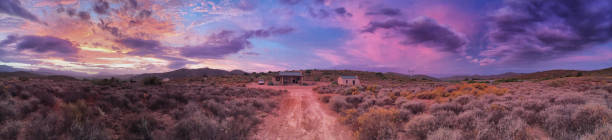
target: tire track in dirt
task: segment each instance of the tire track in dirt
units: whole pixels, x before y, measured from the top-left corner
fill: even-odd
[[[319,102],[316,95],[312,90],[313,86],[267,86],[251,85],[249,86],[255,88],[278,89],[284,89],[290,91],[283,98],[279,105],[279,109],[276,115],[271,115],[267,116],[259,127],[259,130],[253,135],[252,139],[271,140],[303,139],[310,140],[326,140],[330,139],[341,140],[345,140],[352,139],[351,131],[337,121],[337,119],[330,111],[326,110],[325,106]]]

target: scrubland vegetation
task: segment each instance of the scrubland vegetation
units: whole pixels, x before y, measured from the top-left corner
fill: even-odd
[[[123,81],[116,79],[109,79],[89,81],[81,80],[60,80],[29,78],[0,78],[0,139],[86,139],[93,140],[116,139],[247,139],[249,135],[256,131],[256,127],[264,116],[270,114],[277,106],[277,100],[283,91],[267,90],[225,85],[213,80],[224,79],[220,77],[208,79],[194,79],[182,81],[161,82],[159,78],[148,78],[143,81]]]
[[[420,139],[443,140],[481,139],[485,140],[494,139],[550,139],[569,140],[580,139],[593,140],[612,139],[612,98],[612,78],[598,77],[581,77],[519,82],[515,81],[494,84],[478,83],[414,83],[401,86],[387,85],[342,86],[334,84],[315,88],[316,92],[320,93],[320,99],[332,109],[340,114],[339,121],[353,129],[355,137],[359,139]]]

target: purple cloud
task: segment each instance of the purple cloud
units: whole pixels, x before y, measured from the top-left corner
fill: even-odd
[[[326,18],[330,16],[330,13],[325,9],[317,9],[310,7],[308,10],[309,13],[312,17],[317,18]]]
[[[119,32],[119,28],[111,26],[109,22],[105,22],[104,20],[100,19],[99,18],[100,22],[98,23],[98,27],[104,31],[106,31],[110,33],[114,36],[118,37],[122,37],[122,34]]]
[[[70,8],[68,8],[66,12],[67,12],[67,15],[71,17],[75,15],[76,13],[76,9]]]
[[[74,46],[70,41],[50,36],[37,36],[29,35],[27,36],[23,36],[19,37],[15,36],[10,36],[6,39],[0,42],[0,47],[5,47],[10,44],[16,43],[16,50],[20,51],[29,50],[38,53],[48,53],[48,52],[61,54],[72,55],[76,54],[80,50]]]
[[[60,57],[67,61],[77,61],[77,54],[80,49],[73,45],[70,41],[50,36],[36,36],[32,35],[24,36],[15,36],[11,35],[13,36],[9,36],[4,40],[0,41],[0,47],[13,47],[16,52],[12,52],[4,51],[0,50],[0,59],[4,61],[17,62],[38,63],[38,61],[16,59],[11,57],[23,55],[22,52],[26,51],[35,53],[26,55],[34,55],[30,57],[41,58],[47,57],[49,56]]]
[[[188,46],[181,49],[181,55],[186,57],[203,58],[221,58],[226,55],[236,53],[242,50],[251,45],[246,36],[241,36],[235,37],[234,32],[230,31],[225,31],[225,30],[215,34],[211,35],[205,43],[197,46]]]
[[[133,50],[127,54],[135,55],[139,56],[154,55],[156,56],[161,54],[165,54],[164,50],[166,49],[161,45],[159,41],[155,40],[148,40],[136,38],[124,38],[126,39],[122,39],[115,41]]]
[[[138,17],[140,19],[147,18],[151,16],[152,12],[153,11],[147,10],[143,10],[139,12]]]
[[[250,31],[245,32],[244,35],[244,36],[248,38],[253,37],[268,37],[271,35],[282,34],[286,34],[291,32],[295,29],[287,27],[282,27],[284,28],[276,28],[262,29]]]
[[[236,7],[239,9],[246,11],[250,11],[256,9],[257,5],[256,2],[255,2],[248,0],[242,0],[238,2],[235,6]]]
[[[302,1],[300,0],[279,0],[279,2],[283,4],[294,5]]]
[[[21,8],[21,4],[19,0],[4,0],[0,1],[0,13],[4,13],[10,15],[16,16],[33,21],[37,22],[39,21],[37,17],[22,7]]]
[[[186,57],[201,58],[205,58],[218,59],[230,54],[234,54],[250,46],[251,44],[248,40],[249,38],[258,37],[268,37],[272,35],[282,34],[286,34],[291,32],[295,29],[291,28],[270,28],[265,30],[261,30],[247,31],[237,36],[235,32],[231,31],[224,30],[218,33],[210,35],[207,41],[201,45],[193,46],[187,46],[180,49],[181,55]]]
[[[188,64],[196,64],[196,62],[191,61],[181,58],[169,56],[161,56],[157,57],[159,58],[170,61],[171,62],[167,67],[171,69],[178,69],[183,68]]]
[[[163,46],[162,46],[160,42],[156,40],[148,40],[136,38],[127,38],[115,41],[133,50],[127,54],[139,56],[149,56],[166,60],[170,62],[170,63],[167,67],[171,69],[175,69],[182,68],[187,64],[194,64],[196,63],[182,58],[170,56],[170,55],[166,53],[166,50],[170,49],[170,48]]]
[[[379,29],[390,29],[406,38],[402,43],[407,45],[414,44],[425,44],[426,47],[436,48],[445,51],[449,52],[458,53],[460,48],[464,47],[467,43],[467,39],[464,38],[461,34],[454,31],[447,27],[440,25],[432,19],[422,17],[424,18],[418,18],[409,22],[394,19],[383,22],[371,22],[369,26],[362,32],[368,32],[372,33]]]
[[[78,17],[82,20],[89,20],[91,17],[89,13],[84,11],[82,11],[78,13]]]
[[[336,12],[336,14],[343,16],[349,16],[349,17],[353,15],[347,11],[344,7],[341,7],[339,8],[334,9],[334,12]]]
[[[540,1],[538,0],[525,0],[521,1],[507,1],[504,6],[495,12],[491,18],[491,29],[488,33],[488,38],[493,46],[480,54],[486,57],[498,59],[503,63],[532,63],[538,60],[545,60],[558,58],[570,53],[580,51],[590,47],[610,41],[612,35],[612,2],[605,0],[580,1],[568,0]]]
[[[126,0],[127,5],[131,6],[131,8],[137,8],[138,6],[138,2],[135,0]]]
[[[104,0],[99,0],[97,1],[96,1],[93,8],[94,12],[96,12],[98,14],[108,14],[108,10],[110,7],[109,3]]]
[[[376,11],[369,12],[366,14],[371,15],[377,15],[394,16],[398,16],[402,15],[401,10],[399,9],[387,8],[383,8],[381,9],[380,9]]]

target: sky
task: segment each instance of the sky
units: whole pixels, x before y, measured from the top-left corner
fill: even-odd
[[[612,67],[612,1],[606,0],[377,0],[55,0],[1,0],[0,5],[0,64],[23,69],[44,69],[92,74],[131,74],[169,71],[182,68],[212,68],[230,70],[238,69],[250,72],[259,72],[306,69],[345,69],[445,76],[464,74],[495,74],[507,72],[531,72],[555,69],[572,69],[591,70]]]

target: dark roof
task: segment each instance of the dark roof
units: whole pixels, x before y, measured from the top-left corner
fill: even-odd
[[[302,76],[302,73],[300,72],[279,72],[279,76]]]
[[[342,79],[357,79],[357,76],[341,76]]]

